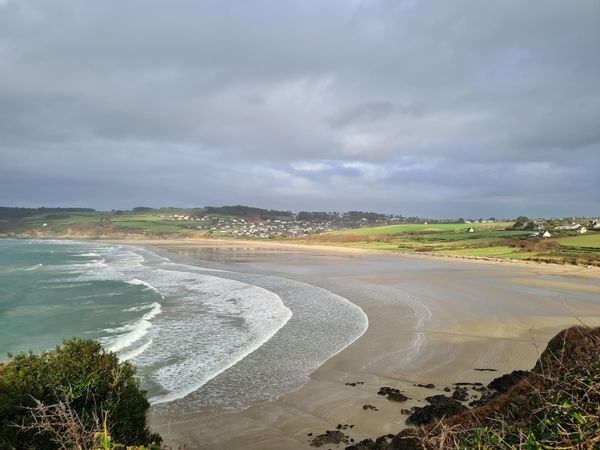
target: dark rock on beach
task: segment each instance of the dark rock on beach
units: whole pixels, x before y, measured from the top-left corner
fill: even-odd
[[[422,450],[423,446],[421,445],[420,440],[413,435],[411,430],[405,430],[396,435],[392,440],[391,445],[391,449],[396,450]]]
[[[391,447],[391,442],[394,437],[393,433],[388,435],[382,436],[378,438],[374,441],[371,439],[366,439],[354,445],[349,446],[344,449],[347,450],[389,450],[394,447]]]
[[[466,389],[459,386],[456,386],[454,391],[452,395],[452,398],[459,401],[466,401],[468,398],[468,392]]]
[[[400,390],[398,389],[387,387],[381,387],[378,392],[378,395],[386,396],[388,400],[399,402],[403,402],[410,399],[410,398],[402,394]]]
[[[432,421],[451,416],[467,410],[467,408],[455,399],[441,395],[434,395],[425,399],[430,404],[423,407],[414,407],[411,415],[407,418],[406,423],[410,425],[424,425],[432,422]]]
[[[488,388],[496,390],[499,393],[503,393],[508,391],[511,387],[515,385],[527,375],[530,372],[521,370],[516,370],[508,374],[503,375],[493,380],[488,384]]]
[[[314,447],[320,447],[327,444],[333,444],[337,445],[341,443],[347,444],[350,443],[348,437],[342,432],[338,430],[333,431],[328,429],[325,433],[317,436],[310,441],[310,445]]]
[[[443,445],[447,442],[447,429],[456,430],[457,435],[468,439],[473,429],[480,427],[489,427],[493,432],[490,436],[503,432],[504,427],[515,428],[517,437],[533,433],[540,428],[540,418],[538,412],[540,394],[554,399],[558,389],[570,394],[572,398],[579,398],[573,394],[581,395],[581,387],[588,389],[581,398],[582,405],[596,410],[597,401],[590,401],[597,391],[592,394],[587,383],[597,379],[590,379],[588,371],[596,369],[600,350],[600,328],[572,327],[559,333],[550,341],[531,372],[518,370],[494,379],[487,387],[478,382],[466,382],[454,383],[452,398],[442,395],[436,395],[425,398],[428,404],[422,407],[414,407],[409,411],[403,408],[402,413],[411,413],[406,421],[406,425],[416,425],[416,428],[407,428],[390,440],[385,436],[376,440],[366,439],[346,449],[351,450],[420,450],[426,448],[450,448]],[[574,439],[569,438],[564,448],[581,448],[581,433],[574,433]],[[597,427],[592,427],[588,430],[579,429],[589,441],[596,443]],[[496,448],[497,442],[485,440],[481,442],[488,448]],[[460,402],[468,399],[476,399],[469,404],[475,407],[469,410]],[[554,403],[549,403],[546,407],[553,411]],[[567,417],[565,423],[570,426],[573,422]],[[380,395],[389,394],[385,389]],[[439,389],[450,393],[450,389]]]
[[[375,406],[370,404],[367,404],[363,405],[363,410],[369,410],[378,411],[378,408]]]
[[[488,389],[484,387],[485,388],[479,389],[478,390],[482,393],[480,397],[470,402],[469,405],[471,407],[476,407],[484,405],[497,395],[495,391]]]

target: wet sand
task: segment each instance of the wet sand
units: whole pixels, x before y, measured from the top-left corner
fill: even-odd
[[[549,339],[562,328],[582,322],[595,326],[600,326],[600,278],[597,271],[578,267],[511,263],[477,262],[447,258],[408,257],[362,250],[269,243],[218,241],[118,241],[125,244],[142,245],[169,252],[172,259],[211,268],[278,276],[319,286],[346,298],[362,308],[369,318],[369,328],[361,338],[329,360],[311,375],[310,381],[297,391],[286,394],[274,401],[255,405],[241,412],[201,411],[190,417],[152,416],[152,427],[164,436],[167,444],[203,449],[310,449],[308,433],[319,434],[340,424],[355,425],[345,433],[356,440],[401,431],[406,417],[399,410],[415,405],[425,397],[440,392],[412,385],[432,383],[439,389],[457,382],[487,382],[502,373],[531,367]],[[381,385],[399,388],[414,400],[396,404],[376,395]],[[363,404],[374,404],[380,411],[364,411]],[[365,383],[351,388],[344,383],[357,381]],[[475,368],[497,369],[482,372]]]

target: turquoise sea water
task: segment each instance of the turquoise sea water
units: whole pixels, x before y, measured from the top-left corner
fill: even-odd
[[[126,326],[135,324],[143,314],[157,308],[161,298],[160,294],[130,280],[93,276],[106,267],[106,259],[87,246],[53,241],[32,241],[0,240],[0,355],[30,350],[38,352],[60,344],[62,338],[76,336],[103,339],[107,344],[118,336],[122,336]]]
[[[74,336],[98,339],[107,348],[135,365],[154,407],[193,412],[203,407],[243,408],[253,402],[276,397],[303,384],[312,370],[353,341],[365,331],[367,324],[365,313],[345,299],[317,287],[276,277],[238,273],[178,263],[144,248],[91,242],[39,240],[0,240],[0,355],[30,350],[38,352],[58,346],[62,339]]]

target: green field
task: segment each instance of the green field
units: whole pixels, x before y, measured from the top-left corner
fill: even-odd
[[[520,237],[527,236],[531,233],[529,231],[515,230],[495,230],[489,229],[484,231],[479,230],[471,233],[467,232],[449,233],[442,233],[426,234],[422,235],[422,239],[436,241],[450,241],[469,240],[473,240],[508,237]],[[510,226],[510,224],[504,226]]]
[[[576,236],[561,238],[557,239],[557,242],[564,246],[583,247],[597,248],[600,249],[600,231],[591,231],[585,234]]]
[[[188,230],[197,229],[196,222],[180,221],[165,218],[160,215],[144,214],[132,214],[128,215],[121,215],[111,218],[111,224],[118,228],[135,229],[147,232],[163,232],[167,233],[172,232],[180,232]]]
[[[403,252],[436,253],[441,255],[464,256],[512,259],[528,259],[548,262],[589,265],[600,265],[600,232],[591,231],[584,235],[556,234],[548,240],[530,236],[531,230],[513,230],[510,222],[488,224],[405,224],[348,230],[323,234],[314,238],[324,244],[370,249]],[[468,228],[473,228],[475,232],[468,232]]]
[[[517,255],[527,255],[527,253],[517,253],[515,247],[501,246],[495,246],[493,247],[471,248],[460,249],[456,250],[445,250],[438,252],[441,253],[451,255],[463,255],[467,256],[488,257],[509,257],[513,254]]]
[[[171,234],[177,235],[202,234],[206,232],[198,229],[199,222],[193,221],[180,221],[163,217],[173,211],[162,211],[158,213],[116,212],[79,212],[40,214],[29,216],[9,223],[11,231],[19,233],[40,232],[48,236],[54,236],[68,234],[78,235],[76,234],[104,235],[114,233]],[[9,224],[8,220],[3,223]]]
[[[346,234],[372,235],[395,234],[405,233],[424,232],[462,231],[466,231],[470,228],[479,229],[502,229],[512,225],[512,223],[501,222],[503,223],[485,223],[463,224],[450,223],[442,224],[403,224],[366,228],[347,230],[331,233],[343,235]]]

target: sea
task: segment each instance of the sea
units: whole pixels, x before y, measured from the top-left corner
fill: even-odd
[[[18,240],[2,239],[0,243],[0,360],[23,351],[42,352],[61,344],[64,338],[77,337],[97,339],[106,349],[118,353],[120,359],[134,365],[154,409],[158,412],[183,414],[205,408],[243,409],[255,402],[272,400],[303,385],[318,366],[357,339],[368,327],[367,317],[361,309],[344,298],[315,286],[274,276],[212,269],[201,265],[176,262],[168,256],[141,247],[90,242],[51,240]]]

